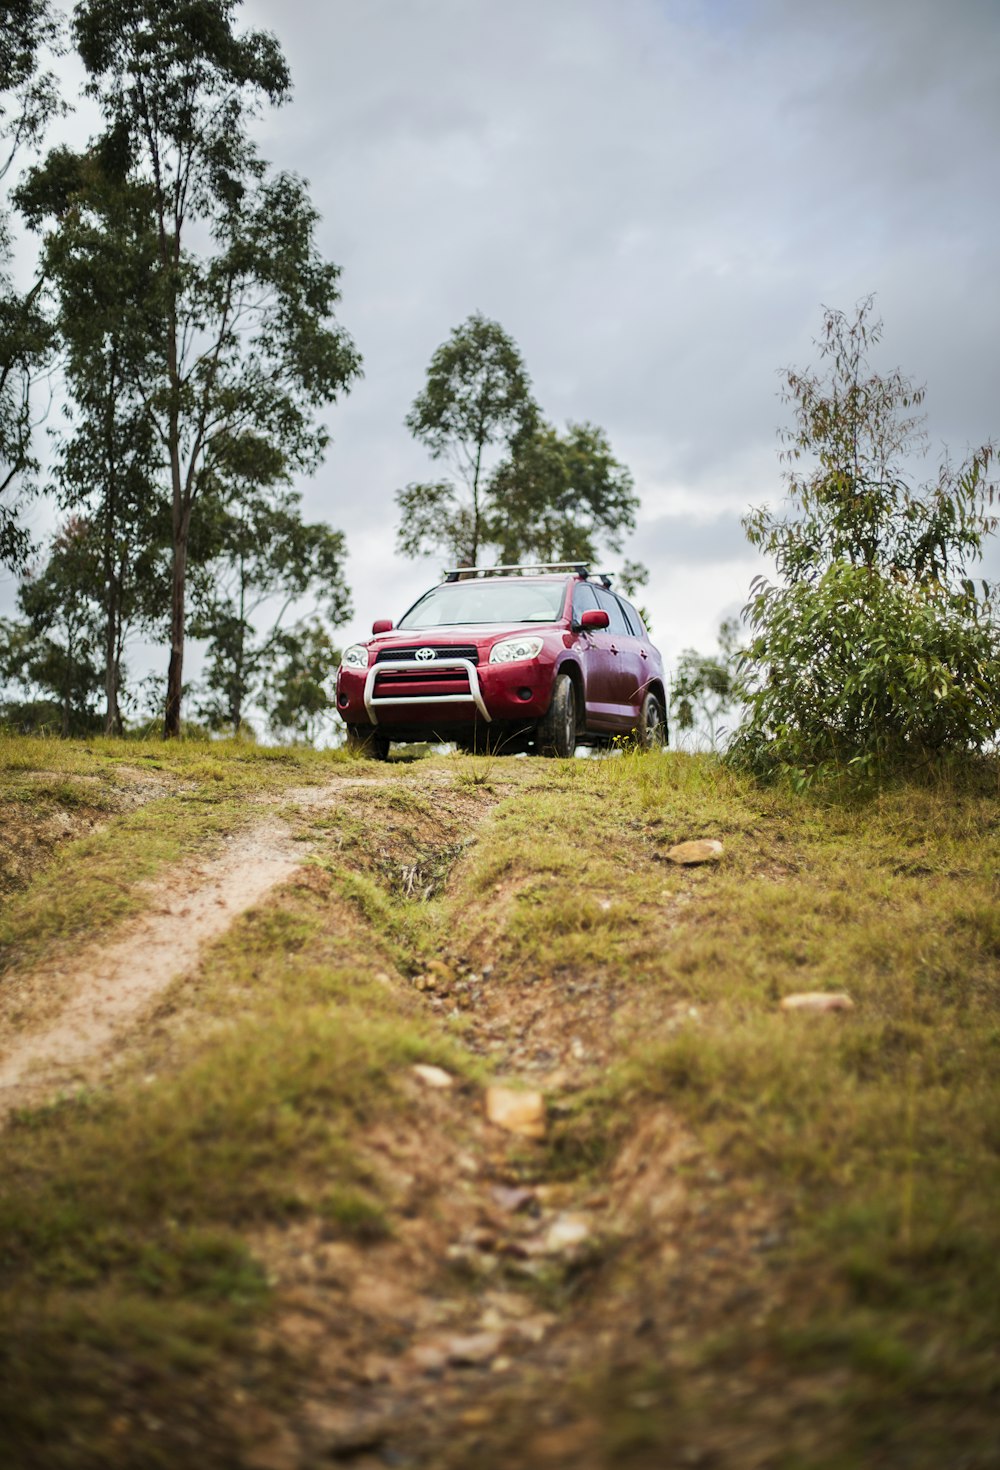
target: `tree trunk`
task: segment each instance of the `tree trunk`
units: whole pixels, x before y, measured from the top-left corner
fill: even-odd
[[[179,738],[181,731],[181,709],[186,612],[185,601],[186,585],[187,530],[186,523],[183,535],[175,537],[172,566],[172,594],[170,636],[171,640],[168,669],[164,729],[164,739]]]
[[[103,562],[105,601],[105,689],[106,698],[105,735],[121,734],[121,723],[118,705],[117,628],[117,613],[120,600],[120,589],[115,574],[114,539],[117,515],[116,459],[114,437],[114,426],[116,402],[117,343],[112,345],[107,393],[105,421],[105,467],[106,481],[104,515]]]

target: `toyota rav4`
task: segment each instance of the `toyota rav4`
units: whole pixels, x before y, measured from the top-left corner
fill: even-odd
[[[608,574],[591,574],[584,565],[557,564],[536,567],[460,568],[446,573],[446,580],[423,595],[398,622],[376,621],[371,640],[346,648],[337,679],[337,709],[347,725],[349,742],[384,760],[392,741],[453,741],[463,749],[533,750],[548,756],[569,757],[578,745],[600,745],[631,734],[646,748],[662,747],[668,739],[663,664],[635,607],[612,589]]]

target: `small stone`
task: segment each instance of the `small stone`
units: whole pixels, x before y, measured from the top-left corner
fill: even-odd
[[[455,1336],[446,1340],[443,1345],[448,1361],[457,1366],[475,1366],[489,1361],[497,1356],[502,1340],[501,1335],[496,1332],[482,1332],[473,1334]]]
[[[441,1068],[428,1064],[414,1064],[411,1068],[412,1074],[425,1085],[434,1089],[447,1089],[452,1087],[454,1079],[450,1074]]]
[[[700,839],[682,842],[670,848],[665,855],[667,860],[679,865],[695,865],[718,861],[724,852],[722,843],[713,839]]]
[[[844,992],[808,992],[789,995],[783,998],[780,1004],[781,1009],[788,1011],[803,1011],[817,1013],[852,1010],[855,1002]]]
[[[429,1375],[436,1375],[441,1373],[447,1365],[448,1357],[446,1352],[441,1346],[431,1343],[417,1343],[410,1348],[407,1357],[417,1371]]]
[[[557,1218],[548,1229],[545,1238],[545,1246],[548,1252],[557,1253],[575,1249],[584,1243],[591,1235],[591,1224],[582,1216],[566,1214]]]
[[[443,989],[450,987],[455,978],[451,968],[439,960],[431,960],[426,967],[426,974],[428,979],[433,985]]]
[[[491,1195],[494,1202],[502,1209],[511,1213],[518,1213],[526,1209],[535,1199],[534,1191],[529,1188],[498,1185],[492,1188]]]
[[[488,1120],[506,1131],[529,1138],[540,1139],[545,1135],[546,1127],[544,1098],[540,1092],[527,1090],[521,1091],[497,1085],[487,1087],[485,1102],[486,1113]]]

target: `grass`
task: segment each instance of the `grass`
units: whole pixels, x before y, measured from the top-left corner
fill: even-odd
[[[458,1108],[451,1142],[404,1080],[414,1060],[443,1065],[471,1090],[488,1072],[473,1050],[477,1014],[433,1013],[406,982],[437,956],[455,976],[490,968],[493,996],[512,995],[510,1027],[548,1005],[567,1044],[585,993],[607,996],[606,1067],[587,1066],[556,1108],[546,1144],[511,1146],[509,1176],[564,1182],[595,1198],[621,1191],[620,1162],[649,1119],[665,1116],[687,1152],[645,1158],[645,1189],[677,1201],[673,1214],[619,1215],[601,1253],[575,1275],[554,1270],[544,1298],[581,1342],[574,1369],[549,1380],[539,1359],[513,1384],[473,1452],[477,1464],[531,1464],[540,1405],[568,1421],[595,1421],[580,1465],[767,1464],[782,1470],[928,1469],[996,1464],[1000,1111],[1000,834],[994,769],[848,795],[761,788],[707,757],[624,754],[598,761],[455,760],[356,767],[379,782],[326,809],[288,813],[311,844],[301,876],[212,947],[197,978],[166,1000],[149,1037],[110,1087],[21,1116],[6,1136],[0,1212],[0,1414],[39,1465],[226,1464],[231,1442],[206,1450],[206,1405],[251,1375],[258,1396],[288,1409],[295,1387],[255,1355],[253,1334],[276,1308],[262,1237],[307,1223],[363,1251],[392,1251],[419,1207],[380,1166],[370,1141],[387,1129],[413,1133],[427,1150],[471,1148]],[[51,810],[63,786],[97,774],[109,794],[105,827],[64,845],[4,913],[5,940],[22,957],[112,922],[137,901],[134,884],[256,814],[248,798],[322,779],[327,757],[257,751],[18,742],[0,752],[10,790],[32,779]],[[145,755],[171,787],[130,812],[113,810],[114,791]],[[826,988],[850,992],[854,1011],[821,1017],[782,1012],[783,995]],[[719,865],[685,870],[664,860],[673,842],[717,836],[726,849]],[[445,1436],[436,1465],[471,1463],[467,1442]],[[122,1404],[129,1442],[109,1427]]]

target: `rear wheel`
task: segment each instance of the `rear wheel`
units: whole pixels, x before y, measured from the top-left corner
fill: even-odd
[[[389,738],[377,732],[374,727],[365,725],[348,725],[347,730],[347,746],[350,751],[366,758],[385,761],[388,757],[391,743]]]
[[[576,695],[572,678],[566,673],[556,675],[549,711],[537,727],[537,747],[541,755],[567,759],[573,755],[577,744]]]
[[[661,749],[667,744],[668,736],[666,716],[664,706],[658,695],[652,692],[647,692],[643,700],[636,732],[637,741],[641,748],[649,750]]]

